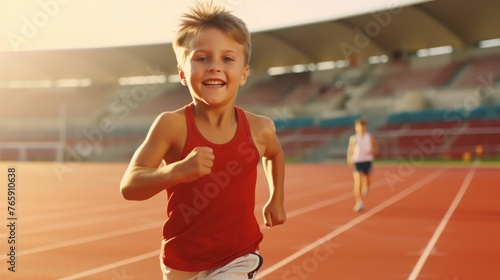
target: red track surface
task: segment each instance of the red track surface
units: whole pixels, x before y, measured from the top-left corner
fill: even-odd
[[[312,164],[308,165],[288,165],[286,173],[286,206],[289,219],[285,225],[263,230],[265,237],[260,249],[265,263],[258,275],[258,279],[272,280],[393,279],[500,279],[500,173],[498,169],[482,167],[413,167],[409,165],[375,166],[371,190],[365,201],[366,209],[363,213],[353,213],[352,180],[350,170],[343,165]],[[16,272],[8,272],[8,257],[7,182],[0,196],[0,219],[4,225],[0,227],[0,279],[147,279],[161,279],[158,256],[165,205],[165,196],[159,195],[148,201],[132,202],[123,200],[117,188],[126,165],[122,164],[75,164],[64,166],[47,163],[1,163],[0,180],[6,182],[7,166],[15,167],[17,176],[16,197]],[[260,210],[267,197],[267,186],[262,171],[258,180],[256,215],[262,221]]]

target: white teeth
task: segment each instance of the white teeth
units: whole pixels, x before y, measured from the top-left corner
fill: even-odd
[[[211,86],[216,85],[224,85],[225,83],[221,81],[207,81],[203,83],[206,85],[213,85]]]

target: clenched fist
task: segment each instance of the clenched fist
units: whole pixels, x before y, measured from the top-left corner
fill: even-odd
[[[214,161],[215,157],[212,148],[208,147],[195,147],[181,162],[182,168],[186,182],[193,181],[205,175],[210,174]]]

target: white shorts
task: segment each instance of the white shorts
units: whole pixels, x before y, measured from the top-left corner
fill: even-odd
[[[209,270],[198,272],[188,272],[172,269],[168,267],[160,260],[163,276],[163,280],[250,280],[254,279],[258,271],[262,264],[262,257],[257,253],[251,253],[238,258],[221,267]]]

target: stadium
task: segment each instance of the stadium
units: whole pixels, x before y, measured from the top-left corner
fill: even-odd
[[[288,223],[265,232],[261,250],[265,260],[257,279],[499,279],[500,244],[495,240],[500,233],[500,196],[498,166],[500,155],[500,2],[494,0],[378,1],[351,1],[350,5],[337,1],[239,1],[219,0],[248,24],[252,39],[249,81],[239,90],[236,106],[273,119],[287,162],[286,182]],[[166,202],[163,194],[141,203],[124,201],[119,192],[120,179],[135,150],[142,143],[152,122],[160,113],[177,109],[193,101],[187,89],[180,82],[171,40],[178,18],[193,1],[174,3],[150,0],[117,8],[110,3],[46,0],[26,2],[18,7],[1,0],[2,15],[0,49],[0,93],[5,100],[0,104],[0,159],[4,183],[14,169],[18,183],[0,205],[15,206],[15,216],[4,210],[1,216],[7,226],[16,217],[16,230],[1,232],[3,246],[12,238],[20,244],[9,252],[1,251],[0,279],[161,279],[157,254]],[[356,119],[364,118],[380,146],[367,211],[352,213],[352,174],[345,162],[348,142]],[[268,191],[263,172],[259,171],[256,213],[258,219]],[[16,273],[8,270],[11,251],[15,253]]]

